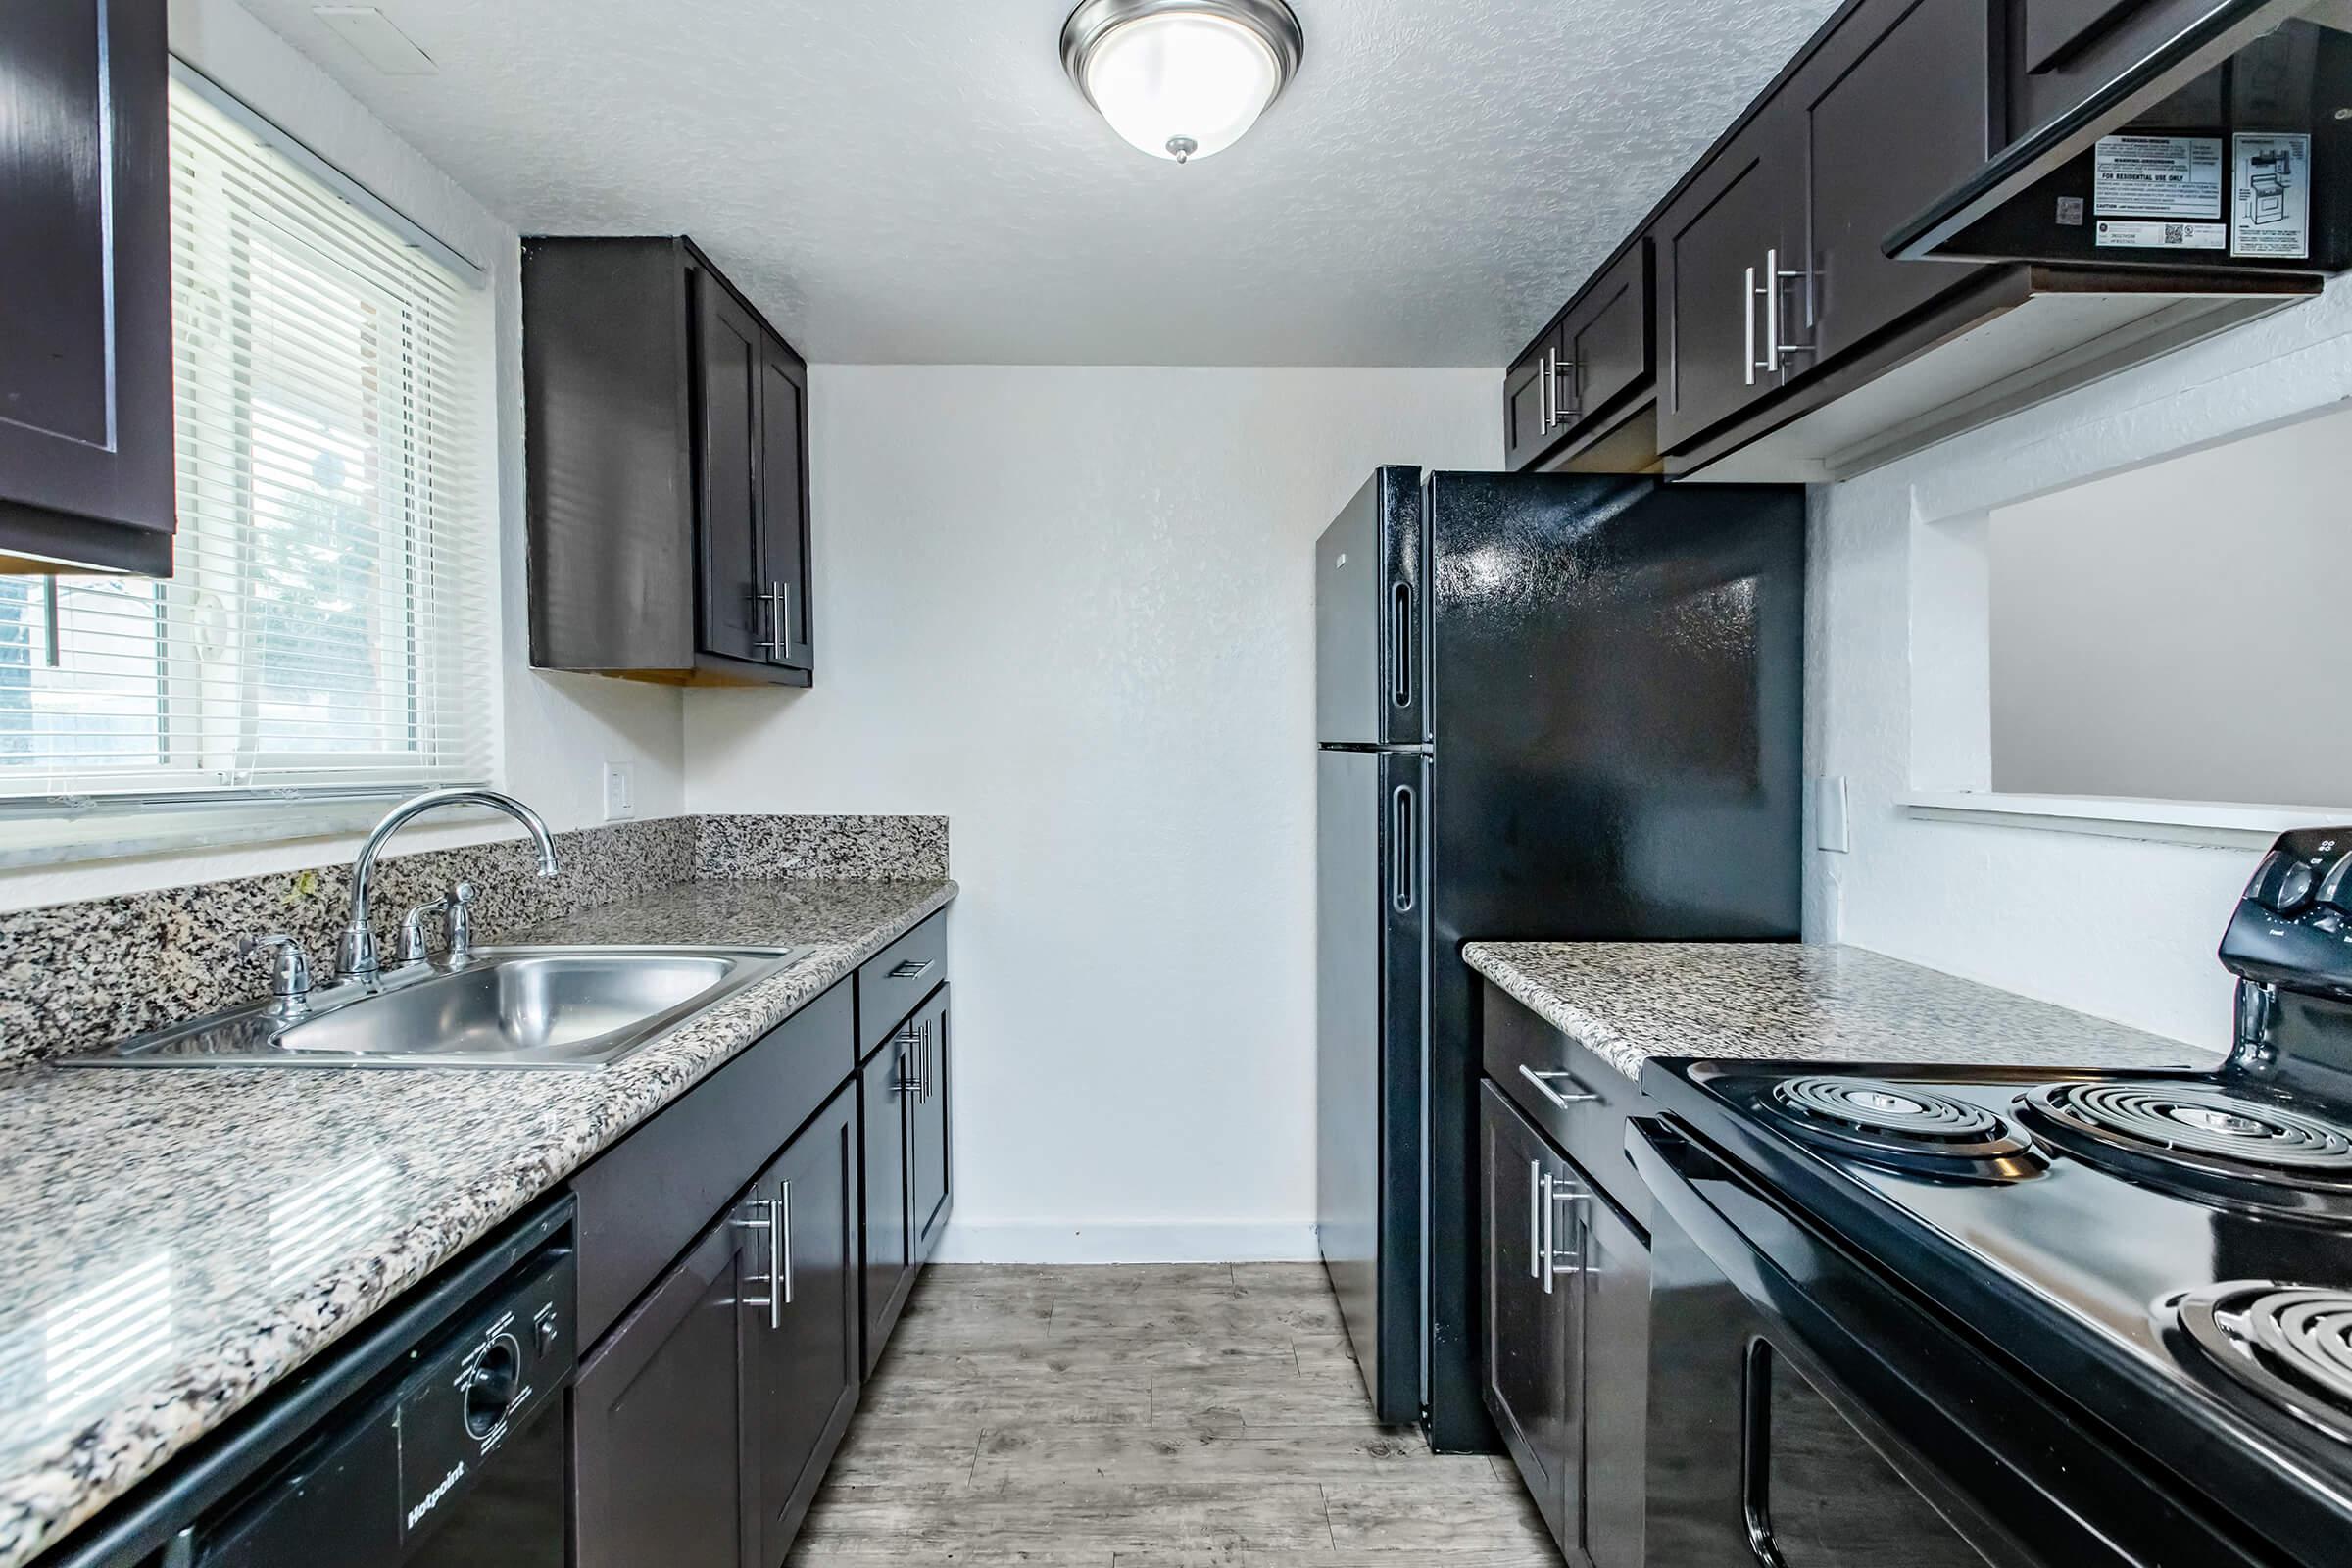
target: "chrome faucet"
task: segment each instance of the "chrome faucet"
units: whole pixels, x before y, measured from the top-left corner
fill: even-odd
[[[385,815],[364,843],[354,862],[348,919],[339,939],[335,980],[373,985],[382,973],[368,905],[375,861],[385,842],[402,826],[422,813],[442,807],[480,806],[502,810],[519,822],[531,835],[539,856],[539,876],[552,879],[561,868],[552,837],[540,814],[514,797],[486,789],[455,788],[429,791],[407,800]]]

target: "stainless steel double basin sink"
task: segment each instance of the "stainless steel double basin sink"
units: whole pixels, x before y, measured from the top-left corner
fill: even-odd
[[[482,946],[462,966],[391,970],[373,987],[347,985],[316,991],[297,1006],[263,1001],[125,1040],[91,1054],[60,1060],[63,1066],[314,1066],[593,1069],[608,1066],[655,1043],[704,1009],[787,967],[809,949],[650,946]]]

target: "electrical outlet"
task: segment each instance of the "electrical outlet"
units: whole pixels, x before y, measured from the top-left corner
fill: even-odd
[[[1817,780],[1814,801],[1815,844],[1823,852],[1844,854],[1851,853],[1847,781],[1844,776],[1831,776]]]
[[[633,763],[606,762],[604,766],[604,816],[606,821],[614,821],[634,816]]]

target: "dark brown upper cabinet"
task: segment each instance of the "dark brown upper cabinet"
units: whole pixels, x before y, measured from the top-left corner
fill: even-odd
[[[1612,469],[1628,466],[1613,436],[1629,412],[1644,405],[1654,385],[1655,345],[1650,241],[1641,235],[1595,274],[1506,376],[1506,463],[1511,468],[1580,466],[1581,457],[1598,451]],[[1646,447],[1653,437],[1645,431],[1636,445]],[[1640,467],[1647,459],[1636,456],[1630,466]]]
[[[0,573],[86,570],[170,576],[175,528],[166,5],[162,0],[41,0],[0,7]]]
[[[1802,143],[1791,116],[1770,105],[1711,160],[1658,218],[1655,230],[1661,357],[1658,433],[1661,450],[1675,451],[1777,391],[1797,362],[1809,356],[1804,289]]]
[[[529,479],[529,603],[533,665],[693,685],[810,685],[813,670],[806,363],[688,239],[659,238],[529,238],[523,250],[526,457]]]
[[[2166,86],[2132,129],[2182,126],[2220,146],[2235,133],[2310,123],[2311,249],[2309,256],[2239,256],[2215,241],[2226,221],[2191,235],[2162,223],[2099,224],[2088,143],[2060,143],[2028,189],[2004,202],[1968,193],[2001,188],[2019,126],[2065,99],[2062,119],[2091,114],[2114,79],[2185,17],[2170,0],[1848,0],[1637,230],[1654,258],[1654,396],[1638,376],[1622,405],[1644,416],[1640,431],[1624,412],[1594,419],[1604,360],[1577,331],[1625,282],[1604,269],[1520,357],[1505,377],[1506,448],[1514,466],[1661,468],[1670,476],[1741,481],[1838,480],[2319,292],[2323,273],[2352,266],[2352,181],[2328,177],[2336,160],[2352,157],[2352,132],[2320,123],[2315,106],[2352,101],[2352,36],[2288,14],[2261,36],[2244,36],[2252,12],[2297,11],[2240,0],[2200,0],[2188,8],[2211,36],[2182,60],[2230,50],[2226,65]]]
[[[1883,250],[1884,237],[1934,194],[1965,178],[1987,158],[1993,106],[1987,0],[1866,0],[1791,78],[1785,95],[1799,122],[1808,241],[1794,292],[1808,318],[1803,327],[1809,346],[1794,368],[1826,364],[1979,273],[1967,263],[1891,261]]]

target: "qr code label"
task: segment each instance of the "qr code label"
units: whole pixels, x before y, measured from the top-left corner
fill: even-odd
[[[2223,250],[2228,245],[2225,225],[2135,220],[2101,220],[2095,224],[2094,241],[2097,246],[2116,248]]]

